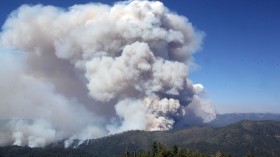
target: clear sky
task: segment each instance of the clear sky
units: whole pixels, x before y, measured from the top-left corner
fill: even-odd
[[[280,113],[280,8],[280,1],[278,0],[184,0],[179,1],[167,0],[161,0],[165,5],[173,11],[185,16],[190,20],[197,29],[205,32],[206,36],[204,40],[203,47],[195,56],[196,63],[201,66],[189,74],[194,83],[200,83],[205,86],[208,96],[215,105],[219,113],[236,112],[269,112]],[[10,12],[22,4],[48,4],[63,7],[67,7],[76,4],[91,2],[99,2],[108,4],[112,4],[116,1],[110,0],[69,0],[65,1],[51,0],[12,0],[8,1],[0,1],[0,24],[2,25],[5,19]]]

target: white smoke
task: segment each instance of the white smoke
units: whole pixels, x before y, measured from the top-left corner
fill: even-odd
[[[199,84],[193,84],[188,78],[188,73],[192,60],[192,55],[199,47],[204,33],[195,30],[187,18],[176,14],[168,10],[160,1],[136,1],[120,2],[112,6],[96,4],[75,5],[67,9],[50,6],[34,5],[36,6],[23,5],[12,13],[3,26],[0,38],[1,50],[0,63],[1,67],[0,72],[0,120],[6,120],[5,124],[0,123],[0,145],[10,144],[34,146],[42,146],[61,139],[70,139],[65,143],[69,146],[73,139],[82,139],[95,138],[110,134],[132,129],[155,130],[170,130],[177,124],[183,125],[195,117],[196,122],[208,122],[215,118],[215,111],[210,102],[203,97],[204,87]]]

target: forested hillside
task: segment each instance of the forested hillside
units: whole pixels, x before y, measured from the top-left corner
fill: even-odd
[[[0,157],[65,157],[63,156],[72,157],[91,157],[95,156],[104,157],[118,157],[122,156],[131,157],[146,157],[155,156],[159,157],[166,156],[179,156],[194,157],[198,156],[202,157],[225,156],[239,157],[252,156],[251,154],[262,157],[264,156],[275,157],[280,157],[280,121],[243,121],[224,127],[193,127],[179,130],[175,130],[162,132],[158,131],[154,132],[138,131],[130,131],[97,139],[88,140],[79,146],[75,142],[71,147],[66,149],[62,147],[61,143],[52,144],[45,148],[33,148],[12,146],[0,148]]]
[[[183,148],[188,148],[192,150],[197,150],[205,153],[212,154],[216,153],[218,151],[238,157],[244,156],[249,153],[252,153],[258,156],[280,156],[280,121],[243,121],[224,127],[213,128],[211,127],[195,127],[179,130],[175,130],[164,132],[159,132],[131,131],[98,139],[90,140],[79,146],[79,148],[94,154],[102,156],[106,156],[108,152],[118,155],[127,150],[137,152],[145,151],[149,150],[154,141],[160,142],[170,148],[174,145],[177,145]]]

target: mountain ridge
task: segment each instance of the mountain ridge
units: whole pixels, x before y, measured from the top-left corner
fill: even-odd
[[[212,121],[206,124],[206,125],[211,126],[219,127],[220,126],[224,126],[235,123],[242,120],[252,120],[256,121],[265,120],[273,120],[280,121],[280,113],[228,113],[224,114],[217,114],[215,119]]]

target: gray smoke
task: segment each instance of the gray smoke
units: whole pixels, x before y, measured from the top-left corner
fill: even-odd
[[[153,130],[169,130],[176,126],[180,126],[193,121],[201,123],[208,122],[215,118],[215,110],[209,101],[204,99],[204,87],[200,84],[193,84],[187,76],[192,64],[192,55],[200,46],[203,34],[195,29],[187,18],[176,14],[168,10],[161,2],[156,1],[134,0],[136,1],[120,2],[111,6],[100,4],[75,5],[67,9],[50,6],[34,5],[36,6],[24,5],[11,13],[3,26],[0,38],[1,49],[0,58],[0,119],[0,145],[12,144],[17,145],[27,145],[31,147],[44,146],[52,142],[63,139],[70,139],[64,143],[68,146],[73,139],[82,139],[95,138],[132,129]]]

